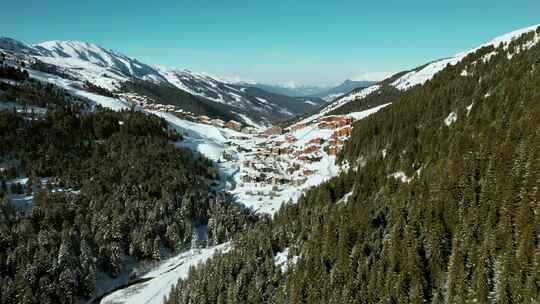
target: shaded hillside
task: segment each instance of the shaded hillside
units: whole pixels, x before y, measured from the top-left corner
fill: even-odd
[[[229,108],[222,104],[212,102],[203,98],[194,96],[173,86],[167,85],[159,85],[151,82],[133,79],[133,80],[123,83],[120,89],[121,92],[131,92],[149,98],[157,103],[174,105],[186,111],[192,112],[197,115],[205,115],[214,118],[218,118],[227,121],[233,119],[239,120],[235,115],[231,113]]]

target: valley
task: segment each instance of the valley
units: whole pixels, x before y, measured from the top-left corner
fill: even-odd
[[[464,302],[460,290],[468,289],[470,303],[511,288],[499,276],[510,275],[509,265],[519,259],[522,273],[520,292],[533,296],[539,280],[530,269],[538,266],[538,251],[537,224],[538,128],[532,124],[537,114],[539,25],[508,33],[478,47],[392,76],[380,82],[357,84],[324,100],[322,96],[291,97],[185,70],[148,65],[120,53],[83,42],[53,41],[30,46],[9,38],[0,38],[1,63],[0,98],[2,152],[0,163],[5,199],[0,209],[0,243],[9,248],[0,254],[0,262],[18,266],[0,268],[3,298],[33,303],[32,291],[37,288],[50,301],[114,304],[125,303],[200,303],[260,303],[304,303],[301,298],[334,303],[352,302],[357,290],[370,303],[383,301],[377,290],[396,303],[396,292],[406,302]],[[506,247],[490,237],[492,229],[512,246]],[[494,196],[492,181],[501,187],[503,200]],[[489,227],[479,226],[477,214],[488,217]],[[505,173],[512,175],[512,187],[501,185]],[[463,244],[478,241],[484,246],[477,250]],[[507,113],[490,102],[499,102],[513,110]],[[480,263],[482,254],[498,262]],[[387,275],[385,280],[374,277],[374,271]],[[488,281],[480,273],[494,272]],[[488,146],[490,136],[500,144]],[[27,261],[19,258],[23,253],[33,257]],[[528,113],[516,100],[531,107]],[[22,286],[26,279],[33,287]],[[530,206],[517,201],[529,200]]]

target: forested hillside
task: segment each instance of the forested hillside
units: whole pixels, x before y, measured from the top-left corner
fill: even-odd
[[[210,117],[214,117],[228,121],[232,119],[240,120],[236,115],[232,114],[230,110],[227,106],[207,100],[203,98],[192,95],[177,88],[171,85],[160,85],[147,81],[132,79],[133,80],[122,83],[120,91],[125,92],[132,92],[151,99],[158,103],[174,105],[186,111],[191,112],[197,115],[206,115]]]
[[[391,106],[355,124],[352,137],[339,158],[351,164],[351,170],[307,192],[297,204],[284,206],[273,220],[262,221],[235,241],[234,249],[193,270],[188,279],[180,281],[166,302],[170,304],[185,303],[540,303],[540,151],[540,45],[536,43],[540,32],[539,28],[504,46],[482,48],[455,65],[450,65],[428,82],[400,94]],[[285,266],[275,262],[284,253],[289,257]]]
[[[26,79],[27,75],[9,70],[10,75],[23,75],[15,82],[0,88],[0,99],[13,100],[16,106],[38,105],[30,110],[0,110],[0,249],[0,303],[74,303],[94,296],[97,276],[118,277],[128,266],[143,261],[155,261],[169,254],[195,247],[225,242],[237,231],[254,222],[254,216],[244,208],[231,202],[227,196],[212,190],[212,185],[217,183],[217,173],[210,161],[187,150],[176,147],[172,142],[182,139],[181,135],[169,130],[167,123],[158,117],[140,112],[129,111],[115,112],[98,107],[91,110],[86,100],[79,99],[54,86]],[[15,203],[14,197],[28,199],[31,203],[30,208],[22,208]]]

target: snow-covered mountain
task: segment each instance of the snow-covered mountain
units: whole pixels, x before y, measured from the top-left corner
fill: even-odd
[[[332,88],[332,86],[327,86],[323,85],[319,86],[313,85],[300,85],[292,83],[277,84],[273,84],[252,82],[237,82],[239,85],[252,87],[257,88],[276,94],[284,95],[293,97],[316,96],[320,93]]]
[[[333,101],[335,99],[355,89],[361,88],[368,87],[376,83],[375,81],[356,81],[348,79],[339,85],[318,93],[312,96],[319,97],[329,102]]]
[[[353,102],[357,102],[359,107],[363,101],[378,94],[377,103],[371,103],[366,107],[373,107],[392,102],[392,98],[396,94],[384,94],[393,89],[402,92],[407,90],[415,86],[423,84],[434,77],[435,75],[449,65],[454,65],[460,62],[468,55],[475,52],[481,48],[490,46],[497,47],[501,45],[506,48],[510,42],[526,33],[534,32],[540,25],[534,25],[505,34],[475,48],[462,52],[450,57],[430,62],[414,69],[398,73],[378,83],[362,89],[356,89],[342,96],[323,108],[318,112],[301,120],[302,123],[308,123],[321,117],[338,111]],[[535,33],[535,36],[525,45],[521,48],[529,48],[540,41],[540,33]],[[488,60],[495,53],[493,52],[485,56],[484,60]],[[346,113],[354,111],[350,105],[347,110],[341,111]],[[365,107],[355,111],[365,110]],[[516,52],[521,51],[518,48]]]
[[[294,97],[317,97],[327,101],[331,101],[335,98],[347,93],[356,88],[365,87],[369,86],[375,83],[374,81],[356,81],[348,79],[336,86],[324,85],[318,86],[287,84],[267,84],[261,83],[239,82],[239,84],[246,86],[259,88],[272,93]]]
[[[303,99],[299,99],[258,91],[248,90],[248,86],[235,84],[204,74],[184,70],[146,64],[116,51],[107,49],[94,44],[76,41],[50,41],[32,45],[28,45],[10,38],[0,37],[0,49],[11,52],[31,57],[36,60],[59,68],[63,73],[83,82],[88,82],[116,93],[122,88],[122,84],[134,79],[146,81],[162,86],[171,86],[188,93],[207,102],[225,105],[230,111],[243,114],[266,125],[289,119],[298,114],[313,112],[325,102],[316,98],[311,98],[309,104]]]

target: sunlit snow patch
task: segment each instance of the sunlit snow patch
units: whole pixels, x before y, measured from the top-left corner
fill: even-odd
[[[286,272],[290,264],[295,265],[298,261],[299,256],[293,256],[289,263],[289,248],[285,248],[282,252],[279,252],[275,255],[274,260],[274,264],[281,269],[282,272]]]
[[[451,112],[444,120],[445,125],[448,126],[449,126],[456,122],[458,117],[456,112]]]
[[[179,280],[187,277],[190,267],[203,263],[219,251],[224,252],[230,251],[230,243],[225,244],[203,249],[195,249],[172,258],[164,262],[158,267],[144,275],[141,279],[150,279],[115,292],[105,297],[100,304],[118,304],[122,303],[137,304],[161,304],[165,296],[168,296],[172,288]]]
[[[409,183],[412,179],[408,177],[407,176],[403,171],[399,171],[390,175],[390,177],[392,177],[396,179],[397,180],[401,181],[403,183]]]

